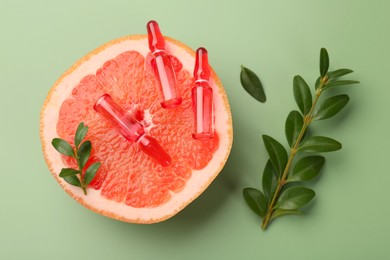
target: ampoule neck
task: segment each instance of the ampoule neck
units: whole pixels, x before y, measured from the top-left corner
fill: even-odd
[[[151,53],[153,57],[165,56],[166,55],[166,51],[165,50],[157,49],[151,52]]]
[[[209,84],[209,81],[204,79],[198,79],[196,80],[195,81],[194,88],[200,87],[207,88],[211,88]]]

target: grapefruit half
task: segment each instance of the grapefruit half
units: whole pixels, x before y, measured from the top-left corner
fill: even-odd
[[[105,216],[132,223],[153,223],[162,221],[175,215],[201,194],[219,174],[226,162],[231,149],[233,136],[231,112],[226,94],[220,80],[213,70],[210,80],[210,85],[213,89],[215,125],[215,137],[209,141],[198,141],[193,139],[191,135],[193,120],[190,92],[194,82],[192,75],[195,62],[195,52],[181,42],[165,36],[167,53],[171,55],[183,103],[175,109],[163,109],[160,104],[151,63],[146,34],[120,38],[109,42],[82,58],[59,78],[49,92],[41,110],[40,127],[40,135],[44,157],[51,173],[66,192],[83,206]],[[93,106],[97,99],[105,93],[109,94],[120,104],[129,110],[135,111],[147,133],[157,139],[172,158],[172,163],[167,167],[162,167],[143,154],[136,144],[129,142],[107,123],[94,111]],[[59,177],[59,173],[62,168],[75,167],[76,162],[58,153],[51,145],[52,139],[58,137],[63,138],[73,145],[73,140],[77,126],[81,122],[90,127],[85,140],[91,140],[93,149],[90,159],[86,166],[99,160],[102,164],[94,179],[87,188],[88,194],[84,195],[79,187],[72,186]]]

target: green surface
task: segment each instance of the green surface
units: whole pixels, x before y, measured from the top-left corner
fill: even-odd
[[[388,116],[390,92],[389,78],[390,38],[390,3],[386,1],[157,1],[23,1],[1,0],[0,5],[0,57],[1,119],[0,138],[2,146],[0,151],[1,169],[0,259],[283,259],[389,259],[390,223],[388,154],[390,125]],[[39,113],[44,99],[55,80],[79,58],[106,42],[124,35],[145,33],[145,23],[151,19],[157,19],[164,33],[180,40],[193,48],[204,46],[208,49],[211,63],[223,82],[230,100],[234,123],[234,144],[230,158],[222,173],[200,197],[176,216],[162,223],[150,225],[127,224],[100,216],[82,207],[65,193],[50,174],[43,159],[39,137]],[[260,228],[260,220],[247,207],[242,197],[242,188],[249,186],[260,188],[260,174],[268,158],[260,136],[267,133],[286,144],[283,127],[285,118],[292,109],[297,109],[292,95],[292,78],[298,73],[313,85],[318,73],[318,59],[321,46],[328,48],[332,68],[348,67],[354,70],[353,78],[361,81],[360,85],[342,88],[352,97],[347,108],[335,118],[315,124],[314,131],[342,141],[343,147],[341,151],[326,155],[327,161],[320,179],[312,184],[317,194],[304,216],[289,216],[277,219],[265,233]],[[255,101],[240,86],[239,74],[241,63],[254,71],[262,78],[268,101],[264,104]]]

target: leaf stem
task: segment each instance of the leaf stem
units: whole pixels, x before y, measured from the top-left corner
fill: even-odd
[[[282,189],[287,182],[288,173],[289,173],[291,165],[296,154],[298,150],[299,145],[303,138],[306,131],[308,127],[312,121],[312,116],[315,108],[324,86],[327,82],[328,78],[326,74],[325,76],[320,78],[320,84],[315,93],[315,98],[313,102],[310,110],[304,118],[304,122],[296,141],[290,150],[290,152],[288,160],[282,175],[278,182],[278,184],[271,201],[268,207],[267,212],[263,220],[261,228],[264,230],[267,228],[271,220],[275,207],[277,200],[279,197]]]
[[[79,170],[79,176],[81,187],[83,191],[84,195],[87,195],[86,186],[82,172],[81,162],[80,159],[78,147],[76,147],[76,151],[75,158],[76,158]]]

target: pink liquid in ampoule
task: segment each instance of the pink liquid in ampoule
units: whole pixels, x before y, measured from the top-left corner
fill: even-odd
[[[118,104],[112,99],[110,95],[105,94],[99,98],[96,102],[94,106],[95,111],[97,111],[100,115],[111,123],[128,141],[137,142],[140,137],[145,134],[144,129],[141,123],[130,115],[123,107]]]
[[[171,158],[161,146],[156,139],[146,134],[145,133],[143,125],[131,114],[113,100],[110,95],[104,94],[95,102],[94,108],[100,115],[114,126],[119,132],[123,136],[129,141],[137,143],[141,150],[145,153],[151,158],[163,166],[168,166],[171,162]]]
[[[151,61],[152,68],[153,68],[161,99],[160,103],[163,108],[174,108],[182,103],[182,99],[179,95],[177,88],[176,79],[172,63],[170,57],[166,54],[165,45],[165,41],[161,33],[157,22],[152,20],[148,22],[147,27],[149,48],[151,52],[153,57]]]
[[[194,120],[193,131],[192,135],[194,139],[203,141],[213,139],[214,131],[213,102],[213,89],[209,86],[210,70],[208,62],[208,54],[206,48],[199,48],[196,52],[196,59],[194,71],[195,86],[192,89],[192,104],[194,116]]]

